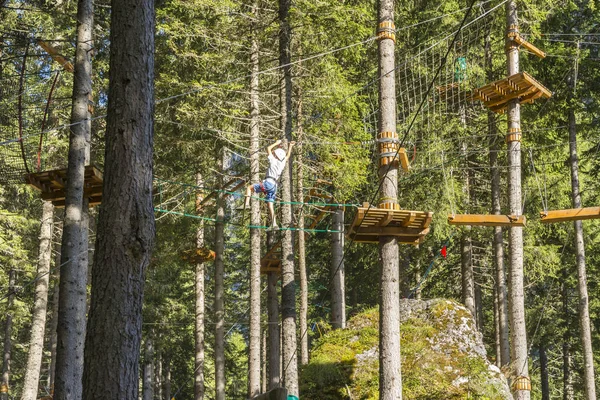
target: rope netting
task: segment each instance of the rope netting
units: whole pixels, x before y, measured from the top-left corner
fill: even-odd
[[[24,174],[42,171],[49,166],[59,168],[66,166],[67,132],[50,132],[52,127],[68,122],[70,106],[70,93],[66,93],[71,85],[63,83],[71,77],[60,73],[61,69],[52,69],[57,67],[49,56],[45,57],[42,51],[27,39],[23,38],[19,40],[5,37],[0,44],[1,51],[0,64],[0,183],[23,183]]]
[[[471,191],[470,198],[481,198],[475,194],[482,194],[485,199],[485,191],[489,191],[489,137],[487,111],[480,103],[472,100],[471,91],[486,84],[491,70],[494,75],[505,72],[501,67],[486,65],[486,46],[488,50],[487,59],[495,59],[503,50],[504,39],[500,20],[503,8],[502,2],[486,9],[481,8],[469,18],[454,41],[455,31],[448,33],[448,29],[439,28],[443,33],[434,38],[410,48],[397,48],[397,61],[395,70],[397,101],[397,131],[399,140],[403,139],[407,128],[412,127],[403,144],[413,161],[411,166],[413,173],[403,176],[401,185],[411,187],[421,179],[437,174],[440,181],[445,180],[449,202],[459,203],[452,198],[460,197],[461,193],[455,194],[454,181],[468,181]],[[377,84],[372,86],[369,93],[371,112],[364,117],[364,124],[371,137],[375,138],[378,132]],[[467,202],[470,212],[489,208],[488,204]]]

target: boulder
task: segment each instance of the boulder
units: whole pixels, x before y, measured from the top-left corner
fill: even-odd
[[[462,399],[471,398],[495,400],[513,400],[506,379],[498,368],[487,360],[486,351],[481,334],[475,327],[475,323],[469,311],[463,306],[453,301],[442,299],[424,301],[403,299],[401,303],[401,351],[402,365],[403,400],[448,399]],[[378,309],[374,308],[363,312],[351,318],[346,329],[330,331],[317,341],[313,348],[310,363],[302,369],[300,394],[303,399],[378,399],[379,354],[378,349]]]

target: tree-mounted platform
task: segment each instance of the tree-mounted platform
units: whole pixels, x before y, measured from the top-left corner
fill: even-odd
[[[526,103],[532,103],[539,98],[549,98],[552,94],[548,89],[530,75],[525,72],[521,72],[501,80],[495,81],[480,88],[472,89],[472,100],[480,100],[491,110],[498,113],[505,113],[509,100],[518,99],[521,104]]]
[[[465,226],[480,226],[497,227],[495,226],[504,227],[525,227],[526,223],[526,217],[523,215],[518,216],[514,215],[498,215],[490,214],[492,215],[470,214],[448,214],[448,222],[450,225]]]
[[[379,243],[379,236],[393,236],[397,237],[399,243],[417,245],[423,241],[425,236],[429,231],[429,226],[432,219],[433,212],[403,210],[396,208],[381,208],[369,207],[369,203],[363,203],[363,207],[359,207],[347,236],[356,242],[369,243]]]
[[[205,246],[197,249],[187,250],[183,253],[182,259],[191,263],[196,264],[215,260],[216,256],[216,253]]]
[[[61,208],[65,206],[65,199],[67,180],[67,168],[28,174],[24,177],[26,183],[41,191],[42,200],[51,201],[55,207]],[[85,167],[84,184],[84,197],[87,197],[89,201],[89,206],[94,206],[100,204],[102,199],[103,176],[99,169],[90,165]]]
[[[541,220],[542,223],[553,223],[571,221],[579,220],[596,219],[600,219],[600,207],[586,207],[588,208],[568,209],[561,210],[543,211],[540,212]]]

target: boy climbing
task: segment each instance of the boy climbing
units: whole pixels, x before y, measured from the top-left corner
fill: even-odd
[[[278,140],[267,147],[269,165],[265,178],[262,182],[250,185],[246,189],[244,209],[249,206],[250,198],[252,191],[256,193],[265,193],[265,197],[268,207],[272,223],[271,228],[278,229],[274,207],[275,196],[277,191],[277,183],[288,160],[296,141],[290,141],[286,154],[285,149],[278,147],[282,140]]]

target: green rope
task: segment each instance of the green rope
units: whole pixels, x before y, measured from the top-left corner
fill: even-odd
[[[213,222],[220,222],[214,218],[204,217],[187,213],[168,210],[158,208],[154,208],[154,211],[169,214],[192,218]],[[343,231],[326,229],[307,229],[292,227],[281,227],[276,230],[302,231],[314,233],[343,233]],[[249,225],[237,224],[229,222],[223,221],[224,224],[245,227],[253,229],[270,229],[270,226],[254,225]]]

